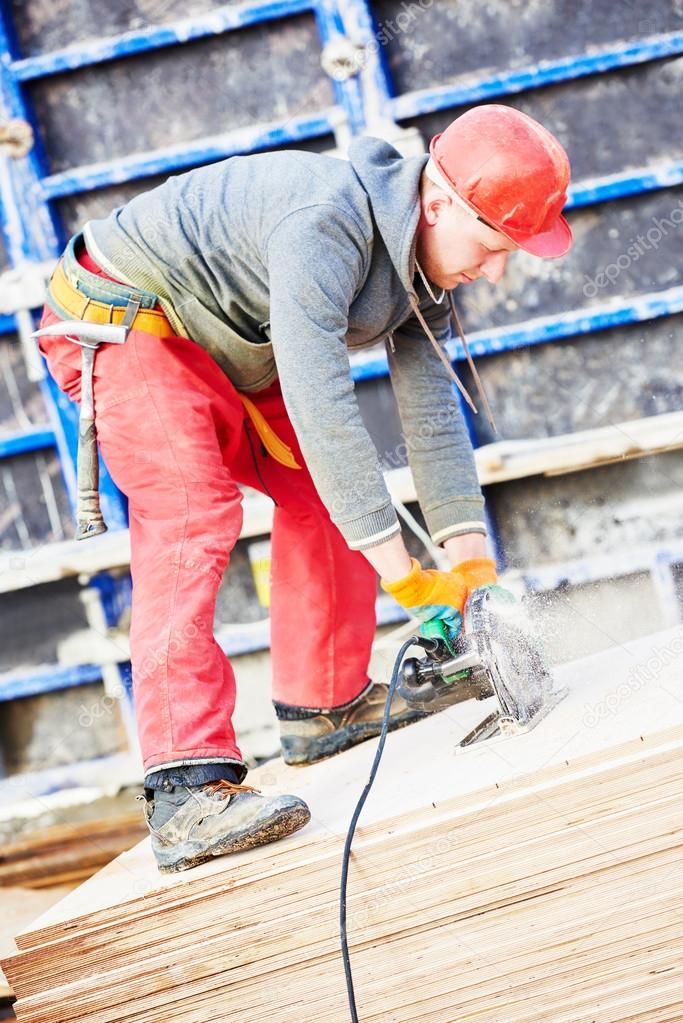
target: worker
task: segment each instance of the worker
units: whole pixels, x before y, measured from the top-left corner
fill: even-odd
[[[496,580],[496,567],[487,550],[484,504],[466,425],[438,350],[451,336],[446,292],[482,278],[499,283],[510,254],[520,248],[539,257],[559,257],[571,246],[571,231],[562,214],[569,178],[569,160],[557,139],[536,121],[506,105],[472,107],[432,140],[429,154],[404,158],[386,141],[364,136],[351,143],[347,160],[297,150],[237,156],[173,177],[86,226],[69,243],[51,279],[42,324],[74,319],[127,324],[126,342],[99,346],[94,365],[95,418],[101,453],[112,479],[128,498],[133,588],[130,638],[135,707],[144,769],[144,809],[158,868],[170,872],[288,835],[310,820],[309,807],[295,795],[266,796],[244,783],[247,771],[232,724],[236,693],[233,669],[212,633],[217,590],[242,526],[240,483],[261,490],[273,500],[271,601],[272,695],[285,763],[306,766],[379,734],[389,686],[368,677],[379,573],[383,589],[421,620],[462,609],[471,590]],[[419,502],[433,541],[449,556],[450,571],[424,570],[406,549],[376,451],[360,416],[350,372],[349,352],[385,341],[389,368]],[[39,340],[51,373],[70,398],[81,401],[80,351],[67,334]],[[395,695],[388,727],[406,726],[420,716]]]

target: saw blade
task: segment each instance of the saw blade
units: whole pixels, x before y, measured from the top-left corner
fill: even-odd
[[[476,590],[468,602],[465,615],[465,629],[477,649],[500,703],[503,713],[521,724],[528,722],[539,712],[552,686],[552,679],[539,645],[533,636],[532,627],[523,605],[499,587],[492,586]]]

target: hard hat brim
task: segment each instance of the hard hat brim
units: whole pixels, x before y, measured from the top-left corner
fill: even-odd
[[[565,255],[571,247],[573,239],[572,230],[564,216],[560,215],[551,229],[542,233],[529,236],[520,232],[503,232],[523,250],[533,255],[545,258],[558,258]]]

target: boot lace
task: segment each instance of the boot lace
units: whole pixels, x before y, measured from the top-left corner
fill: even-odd
[[[234,783],[226,779],[219,779],[206,783],[202,786],[203,790],[213,793],[228,794],[232,795],[241,792],[248,792],[261,794],[259,789],[246,785]]]

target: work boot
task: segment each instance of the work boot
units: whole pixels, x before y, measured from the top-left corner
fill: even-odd
[[[310,810],[303,800],[291,795],[280,795],[270,798],[262,796],[257,789],[222,779],[195,786],[173,786],[171,791],[153,790],[153,798],[137,797],[144,800],[144,814],[151,836],[151,843],[159,871],[165,873],[182,871],[220,855],[242,851],[283,838],[303,827],[310,819]]]
[[[386,683],[371,683],[355,700],[328,710],[310,710],[273,702],[279,720],[281,747],[284,762],[289,765],[307,765],[341,752],[355,745],[380,734],[389,687]],[[389,722],[389,732],[428,716],[425,712],[412,709],[396,692],[392,700]]]

